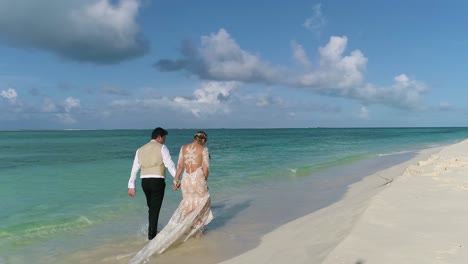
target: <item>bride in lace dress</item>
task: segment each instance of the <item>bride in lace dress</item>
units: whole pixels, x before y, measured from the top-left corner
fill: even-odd
[[[158,234],[153,240],[149,241],[147,245],[131,259],[129,263],[134,264],[141,263],[154,254],[160,254],[170,246],[177,243],[181,243],[186,241],[192,237],[198,237],[202,234],[204,226],[214,218],[210,209],[211,200],[207,185],[207,181],[209,174],[209,153],[208,148],[204,146],[208,138],[206,132],[200,131],[194,135],[194,141],[181,147],[179,155],[178,166],[174,182],[173,190],[177,190],[181,186],[183,199],[167,224]],[[181,183],[178,180],[184,170]]]

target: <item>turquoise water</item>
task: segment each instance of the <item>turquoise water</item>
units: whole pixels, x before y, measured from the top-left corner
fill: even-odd
[[[116,239],[132,236],[144,236],[146,220],[144,196],[138,183],[137,197],[131,200],[127,195],[127,183],[135,151],[141,145],[149,140],[151,130],[90,130],[86,131],[0,131],[0,262],[18,263],[39,258],[43,261],[65,251],[90,247]],[[211,156],[211,172],[209,184],[214,203],[241,194],[255,184],[260,185],[265,182],[285,182],[300,178],[313,178],[316,172],[373,157],[397,153],[411,152],[419,149],[457,142],[468,137],[468,128],[374,128],[346,129],[313,128],[309,129],[216,129],[206,130],[209,136],[208,145]],[[175,162],[181,145],[191,141],[194,130],[170,129],[166,143]],[[168,186],[162,212],[163,221],[180,199],[180,192],[171,192]]]

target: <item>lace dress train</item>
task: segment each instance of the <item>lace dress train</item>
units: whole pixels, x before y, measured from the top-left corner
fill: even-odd
[[[143,262],[149,258],[152,254],[160,254],[172,245],[178,244],[186,241],[192,237],[196,237],[202,234],[204,226],[210,222],[213,218],[210,208],[211,201],[207,186],[207,182],[203,173],[202,167],[190,173],[185,171],[181,182],[183,198],[179,205],[166,226],[160,231],[156,237],[152,240],[130,260],[130,264],[138,264]]]

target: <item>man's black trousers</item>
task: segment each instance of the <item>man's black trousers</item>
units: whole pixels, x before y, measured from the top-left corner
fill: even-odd
[[[157,234],[158,220],[161,207],[163,201],[166,184],[164,178],[142,178],[142,188],[145,194],[147,202],[148,209],[148,239],[150,240],[154,238]]]

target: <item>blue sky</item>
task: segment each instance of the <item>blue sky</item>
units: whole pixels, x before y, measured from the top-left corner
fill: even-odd
[[[429,126],[468,126],[468,108],[465,97],[468,84],[466,63],[468,59],[467,1],[363,1],[270,1],[94,0],[0,0],[0,129],[87,129],[152,128],[159,126],[170,128],[255,128],[298,127],[386,127]]]

